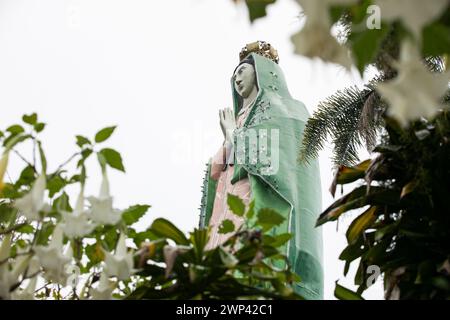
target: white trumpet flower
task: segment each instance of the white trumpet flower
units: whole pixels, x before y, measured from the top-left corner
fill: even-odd
[[[71,239],[77,238],[81,238],[89,234],[94,230],[95,226],[89,218],[89,213],[84,207],[84,198],[83,189],[82,189],[78,198],[77,203],[73,212],[62,211],[61,213],[63,217],[62,229],[67,237]]]
[[[48,246],[36,246],[35,251],[41,265],[44,270],[44,278],[55,283],[65,286],[69,275],[66,270],[66,266],[72,259],[71,251],[69,246],[66,254],[63,253],[63,231],[59,223],[55,228],[52,237]]]
[[[349,50],[343,45],[339,44],[337,40],[330,34],[331,24],[331,20],[329,16],[329,6],[335,4],[351,4],[356,2],[356,0],[296,0],[302,8],[306,16],[306,22],[302,29],[290,38],[295,47],[295,53],[306,56],[310,58],[318,57],[325,61],[339,64],[343,66],[347,69],[350,69],[352,62]]]
[[[449,4],[449,0],[435,0],[431,1],[415,0],[375,0],[373,4],[380,8],[381,18],[386,21],[400,20],[415,36],[417,40],[421,40],[421,34],[423,28],[441,15]]]
[[[34,278],[30,279],[28,284],[25,289],[19,289],[13,292],[11,296],[13,300],[35,300],[35,293],[37,282],[37,277],[32,277]]]
[[[112,281],[110,281],[108,275],[104,272],[102,272],[99,282],[98,286],[95,288],[91,288],[90,293],[92,297],[93,300],[111,300],[112,298],[112,294],[114,290],[116,287],[116,282]]]
[[[134,271],[133,268],[133,253],[128,251],[126,246],[125,235],[121,232],[114,255],[109,252],[105,250],[105,265],[106,263],[105,271],[107,275],[111,277],[115,276],[120,280],[125,280],[129,278]]]
[[[88,197],[88,201],[89,201],[91,205],[91,210],[92,218],[97,224],[113,225],[117,224],[121,219],[122,215],[122,211],[113,208],[113,198],[110,194],[109,187],[109,182],[106,174],[106,170],[104,170],[102,183],[101,185],[99,197]]]
[[[417,48],[409,41],[402,42],[400,61],[394,65],[398,71],[397,77],[392,80],[378,84],[376,88],[389,104],[388,112],[393,118],[397,119],[402,126],[407,126],[410,121],[418,119],[422,117],[429,118],[433,117],[441,107],[441,100],[448,88],[448,84],[450,80],[450,74],[448,71],[444,73],[433,73],[429,71],[423,63]]]
[[[32,187],[30,192],[21,198],[16,200],[15,206],[19,211],[24,216],[29,220],[41,220],[40,211],[48,211],[48,205],[44,201],[45,192],[46,188],[46,178],[44,173],[37,178]]]

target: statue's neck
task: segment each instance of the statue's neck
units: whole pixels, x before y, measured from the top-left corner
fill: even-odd
[[[252,90],[248,97],[243,99],[243,108],[246,108],[255,101],[256,98],[258,93],[258,90],[256,85],[254,85]]]

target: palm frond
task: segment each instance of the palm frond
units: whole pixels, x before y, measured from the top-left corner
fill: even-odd
[[[379,108],[379,97],[372,87],[367,87],[361,90],[355,86],[338,92],[319,104],[318,109],[308,121],[304,133],[299,157],[300,161],[307,162],[314,158],[318,157],[319,151],[323,149],[324,145],[328,138],[331,138],[334,147],[332,160],[336,166],[343,165],[350,165],[354,164],[359,160],[358,155],[358,149],[364,146],[371,151],[376,142],[377,134],[377,130],[380,121],[378,116]]]

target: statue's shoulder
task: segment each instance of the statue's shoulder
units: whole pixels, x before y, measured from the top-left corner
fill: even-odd
[[[290,97],[279,97],[272,100],[272,111],[274,114],[274,116],[278,116],[283,117],[296,119],[303,122],[306,122],[310,116],[310,115],[304,103]]]

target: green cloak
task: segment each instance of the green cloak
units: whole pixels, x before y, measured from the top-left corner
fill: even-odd
[[[232,183],[248,176],[250,181],[256,212],[262,208],[271,208],[283,215],[286,219],[284,223],[273,230],[274,235],[289,232],[295,235],[284,248],[293,269],[301,278],[301,282],[294,285],[294,290],[306,299],[317,300],[323,299],[322,234],[320,229],[315,228],[316,221],[321,211],[321,192],[320,175],[318,161],[313,161],[308,165],[298,164],[299,147],[305,125],[309,115],[304,104],[292,98],[288,90],[282,71],[278,65],[271,60],[254,53],[250,53],[249,57],[253,58],[259,91],[251,110],[242,128],[236,130],[234,134],[236,146],[237,136],[241,137],[249,131],[256,132],[259,140],[261,134],[270,135],[271,130],[275,129],[279,136],[279,153],[278,170],[271,172],[266,171],[267,165],[260,162],[238,161],[235,165],[235,172]],[[200,221],[200,226],[204,227],[208,225],[212,213],[217,182],[210,177],[210,163],[206,171],[203,188],[203,194]],[[239,98],[232,81],[232,85],[235,115],[239,112]],[[238,158],[242,151],[246,158],[250,154],[249,143],[235,151]],[[269,150],[272,143],[269,137]]]

